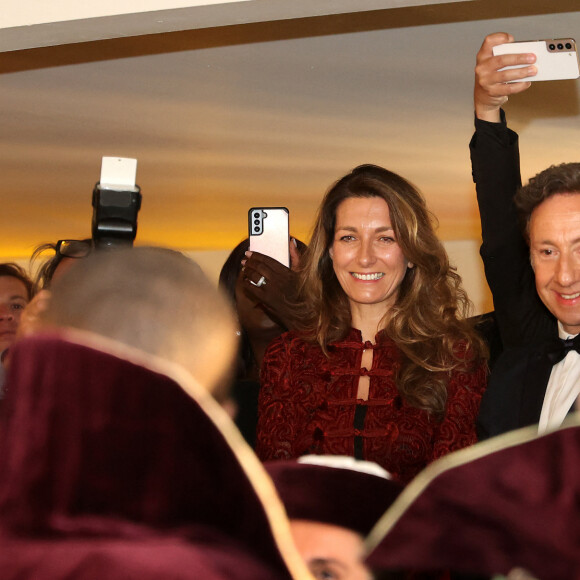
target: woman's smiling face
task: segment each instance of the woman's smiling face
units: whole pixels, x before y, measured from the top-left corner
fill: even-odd
[[[341,286],[348,297],[351,305],[369,305],[384,304],[385,311],[392,307],[398,297],[399,289],[408,268],[414,267],[405,257],[395,237],[391,222],[389,208],[385,200],[380,197],[352,197],[344,200],[337,208],[334,240],[329,252],[333,262],[334,271]]]

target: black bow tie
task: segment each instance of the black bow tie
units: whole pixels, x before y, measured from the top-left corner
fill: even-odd
[[[546,349],[546,354],[551,363],[554,365],[564,359],[567,354],[573,350],[580,353],[580,334],[573,338],[563,339],[556,339],[549,344]]]

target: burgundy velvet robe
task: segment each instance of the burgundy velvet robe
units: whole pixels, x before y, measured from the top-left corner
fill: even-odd
[[[399,569],[412,566],[417,570],[444,568],[487,576],[507,573],[515,567],[521,567],[542,580],[580,579],[580,415],[576,414],[564,428],[539,438],[535,427],[530,427],[499,436],[441,459],[418,476],[407,493],[399,498],[372,532],[367,544],[372,550],[366,562],[374,569]]]
[[[218,579],[286,578],[291,577],[272,534],[266,511],[233,449],[207,414],[172,378],[126,359],[78,342],[70,340],[71,334],[30,337],[14,347],[0,423],[0,576],[1,580],[96,579]]]

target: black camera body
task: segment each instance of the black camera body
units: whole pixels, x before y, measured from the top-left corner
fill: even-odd
[[[93,209],[92,226],[92,236],[95,249],[101,249],[132,246],[137,232],[137,218],[141,205],[142,196],[138,185],[131,189],[115,189],[104,187],[99,182],[94,186],[92,202]]]

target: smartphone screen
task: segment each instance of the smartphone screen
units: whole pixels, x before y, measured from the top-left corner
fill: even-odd
[[[577,79],[580,75],[576,45],[573,38],[564,38],[562,39],[548,39],[536,41],[531,41],[507,43],[495,46],[492,50],[494,55],[511,54],[532,53],[536,54],[536,61],[537,75],[510,82],[542,81],[570,79]],[[516,65],[500,69],[520,68],[527,65]]]
[[[248,213],[249,229],[250,250],[258,252],[269,256],[275,259],[287,267],[290,267],[289,246],[289,212],[287,208],[283,207],[255,207],[250,209]]]

